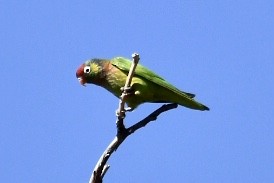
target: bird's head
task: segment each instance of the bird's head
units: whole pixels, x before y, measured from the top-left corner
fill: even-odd
[[[86,80],[88,73],[89,75],[90,70],[90,66],[86,65],[87,64],[83,64],[77,69],[76,74],[76,76],[79,81],[81,85],[85,86],[86,82],[87,82]]]
[[[87,61],[78,68],[76,72],[76,76],[79,81],[81,85],[85,86],[86,83],[93,83],[94,80],[96,80],[96,76],[97,76],[101,69],[102,68],[98,65],[97,60],[94,59],[92,60]]]

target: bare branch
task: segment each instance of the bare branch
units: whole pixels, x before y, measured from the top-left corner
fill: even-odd
[[[172,104],[165,104],[153,112],[145,118],[137,123],[128,128],[127,130],[129,134],[129,135],[133,133],[137,130],[141,128],[146,126],[149,122],[154,121],[155,121],[160,114],[167,111],[178,107],[178,104],[174,104],[176,103]]]
[[[117,134],[113,140],[109,145],[105,151],[100,158],[95,167],[92,175],[90,179],[89,183],[101,183],[104,176],[106,172],[103,172],[104,167],[107,166],[107,170],[110,166],[106,164],[108,160],[114,151],[116,151],[122,142],[130,135],[139,129],[145,126],[150,122],[156,120],[158,116],[162,113],[172,109],[177,108],[178,104],[165,104],[150,114],[145,118],[134,125],[124,130]],[[117,130],[118,132],[118,127]]]

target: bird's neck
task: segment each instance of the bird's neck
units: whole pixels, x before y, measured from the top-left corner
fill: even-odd
[[[91,68],[93,75],[91,83],[92,81],[92,83],[100,86],[104,85],[104,84],[106,81],[107,74],[109,70],[110,70],[112,66],[109,61],[105,60],[97,59],[92,62],[91,64]]]

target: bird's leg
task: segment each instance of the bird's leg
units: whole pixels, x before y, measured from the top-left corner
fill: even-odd
[[[120,97],[121,100],[121,97],[126,101],[128,97],[132,96],[135,93],[133,88],[131,86],[129,87],[121,87],[120,90],[122,91],[122,95]],[[122,116],[122,118],[125,118],[125,113],[128,111],[132,111],[133,109],[129,107],[125,107],[127,108],[123,108],[125,109],[121,111],[117,110],[116,111],[116,116]],[[121,113],[123,114],[120,114]]]
[[[121,89],[124,93],[125,91],[125,99],[129,97],[134,95],[135,93],[134,89],[131,87],[125,87],[127,88],[123,87]],[[128,112],[133,111],[133,108],[129,107],[126,107],[125,110],[125,112]]]
[[[128,87],[121,87],[121,90],[124,94],[124,98],[126,102],[128,98],[131,98],[137,95],[140,95],[140,91],[136,90],[137,88],[136,89],[136,84],[132,84],[132,86]],[[136,108],[134,107],[130,107],[128,106],[126,107],[124,112],[130,112],[134,110]]]
[[[124,94],[126,95],[132,96],[136,95],[140,95],[141,92],[139,90],[139,84],[135,83],[134,82],[131,86],[127,87],[121,87],[121,91],[126,93]]]
[[[125,92],[126,97],[128,95],[133,95],[135,92],[133,88],[131,87],[121,87],[121,91],[124,92]]]

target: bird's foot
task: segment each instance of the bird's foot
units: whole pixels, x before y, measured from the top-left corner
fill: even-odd
[[[131,95],[135,94],[135,92],[133,88],[131,87],[121,87],[121,91],[124,92],[125,92],[126,95]]]

